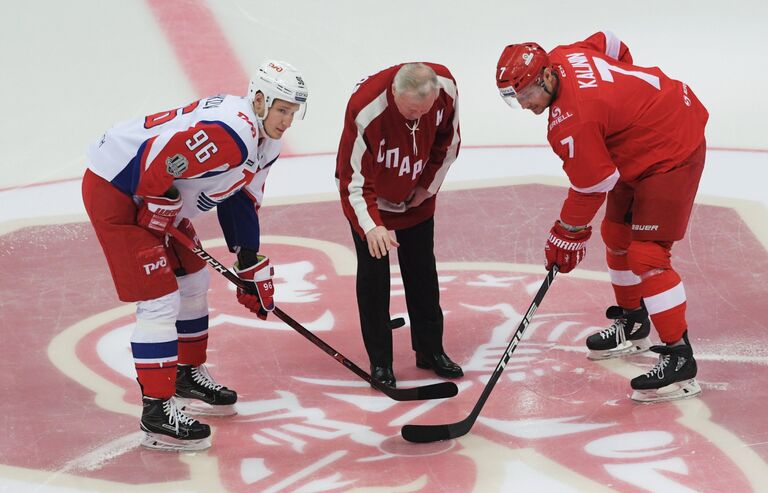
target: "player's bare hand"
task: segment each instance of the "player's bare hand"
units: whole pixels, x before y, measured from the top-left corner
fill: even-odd
[[[410,208],[418,207],[420,205],[426,200],[432,196],[432,193],[431,193],[423,187],[417,186],[411,196],[407,199],[406,204],[407,207]]]
[[[389,231],[383,226],[377,226],[366,233],[366,238],[368,245],[369,253],[378,259],[382,258],[387,255],[390,249],[393,248],[399,247],[399,244],[396,240],[393,233]]]

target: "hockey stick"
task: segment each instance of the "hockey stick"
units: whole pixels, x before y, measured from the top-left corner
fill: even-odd
[[[373,379],[370,375],[285,313],[276,306],[273,312],[277,317],[347,368],[378,390],[397,401],[408,401],[446,398],[456,396],[459,388],[452,382],[445,382],[412,388],[394,388],[384,385]],[[251,289],[245,282],[209,254],[174,226],[170,226],[167,231],[184,246],[200,258],[208,263],[211,267],[237,286],[245,290]]]
[[[556,264],[548,273],[512,338],[512,339],[485,387],[480,397],[468,417],[456,423],[433,425],[406,425],[402,427],[401,434],[405,440],[418,443],[425,443],[456,438],[468,433],[478,417],[484,405],[521,338],[559,269]]]

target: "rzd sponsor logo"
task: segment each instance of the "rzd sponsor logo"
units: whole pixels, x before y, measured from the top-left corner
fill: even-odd
[[[152,272],[158,270],[167,266],[167,261],[166,257],[161,257],[158,261],[145,264],[143,266],[146,275],[151,275]]]

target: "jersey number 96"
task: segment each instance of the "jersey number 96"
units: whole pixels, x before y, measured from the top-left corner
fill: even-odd
[[[195,152],[195,156],[199,163],[203,163],[219,150],[217,146],[210,140],[208,134],[203,130],[198,130],[191,138],[186,140],[186,145],[188,149]]]

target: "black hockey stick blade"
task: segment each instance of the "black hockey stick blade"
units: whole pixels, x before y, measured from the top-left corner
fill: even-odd
[[[417,443],[426,443],[456,438],[467,434],[473,426],[489,396],[531,320],[558,271],[559,267],[555,265],[548,273],[512,338],[503,355],[490,377],[477,402],[469,415],[463,420],[455,423],[432,425],[406,425],[401,428],[401,434],[405,440]]]
[[[457,386],[452,382],[444,382],[411,388],[395,388],[384,385],[373,379],[371,375],[360,368],[355,364],[289,316],[279,308],[275,307],[274,313],[280,319],[324,351],[361,378],[369,383],[373,387],[395,400],[402,401],[422,400],[446,398],[455,396],[458,392]]]
[[[461,421],[450,424],[426,425],[406,425],[402,427],[401,432],[404,439],[410,442],[419,443],[429,443],[439,441],[447,440],[460,437],[468,433],[475,421],[474,417],[471,416]]]
[[[276,306],[273,313],[281,320],[361,378],[366,381],[373,387],[395,400],[404,401],[435,399],[452,397],[458,394],[458,387],[452,382],[445,382],[412,388],[403,388],[399,389],[386,386],[375,380],[370,375],[280,309]],[[192,252],[235,285],[244,289],[250,289],[239,277],[210,255],[200,246],[173,226],[170,226],[168,230],[171,235]]]
[[[442,382],[419,387],[407,388],[394,388],[383,385],[371,378],[371,383],[374,387],[387,395],[391,398],[398,401],[405,401],[424,400],[439,399],[452,397],[458,394],[458,388],[454,382]]]

